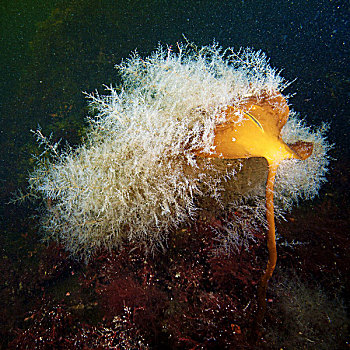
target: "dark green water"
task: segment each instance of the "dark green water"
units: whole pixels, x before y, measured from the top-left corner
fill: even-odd
[[[56,138],[63,138],[74,144],[78,142],[86,110],[82,91],[92,91],[104,84],[117,83],[117,78],[112,66],[135,49],[147,56],[159,41],[172,45],[183,39],[182,35],[199,45],[211,43],[215,39],[224,47],[231,46],[237,49],[248,46],[265,51],[277,69],[283,69],[283,75],[289,80],[297,79],[287,91],[296,94],[291,100],[294,108],[302,113],[311,124],[318,124],[322,121],[332,122],[331,140],[336,143],[337,157],[349,149],[348,135],[349,129],[347,104],[350,90],[349,71],[349,3],[344,1],[132,1],[121,0],[63,1],[3,1],[0,9],[1,21],[0,87],[1,97],[1,163],[0,171],[1,187],[5,193],[24,183],[22,174],[26,173],[33,144],[29,130],[40,124],[47,133],[53,132]]]
[[[305,0],[301,1],[225,0],[196,1],[176,0],[169,1],[163,0],[136,1],[128,0],[46,0],[2,0],[0,6],[0,184],[1,255],[15,256],[23,234],[36,231],[35,224],[29,218],[34,209],[29,206],[6,205],[15,190],[25,187],[27,175],[34,165],[32,154],[38,153],[38,148],[30,131],[40,124],[45,134],[53,133],[54,140],[62,139],[73,145],[79,143],[84,132],[87,107],[82,91],[102,90],[102,84],[114,84],[118,82],[114,66],[134,50],[146,56],[157,46],[158,42],[175,46],[185,36],[199,46],[212,43],[214,39],[224,47],[230,46],[234,48],[249,47],[266,52],[273,66],[283,70],[282,76],[291,81],[296,79],[287,92],[296,95],[289,100],[294,109],[301,113],[309,124],[319,125],[323,122],[331,122],[329,138],[335,145],[332,155],[340,163],[349,163],[350,149],[349,137],[350,67],[349,61],[350,41],[350,5],[348,1]]]

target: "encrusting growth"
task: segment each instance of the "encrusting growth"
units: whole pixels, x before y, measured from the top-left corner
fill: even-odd
[[[73,256],[87,260],[102,248],[110,250],[120,247],[126,240],[140,243],[149,251],[164,246],[169,232],[197,216],[200,211],[208,207],[216,213],[240,210],[246,214],[244,222],[237,216],[234,222],[227,222],[227,242],[235,247],[250,243],[254,238],[246,228],[247,221],[268,226],[269,248],[274,246],[274,214],[279,217],[301,198],[311,198],[316,195],[327,171],[329,146],[324,137],[324,126],[314,131],[302,123],[297,113],[289,110],[286,99],[281,93],[288,84],[269,64],[264,54],[247,49],[236,53],[230,49],[223,50],[216,44],[199,48],[189,44],[179,44],[176,52],[161,46],[151,55],[144,59],[135,54],[117,66],[122,83],[117,87],[108,87],[109,95],[103,96],[98,93],[89,95],[95,116],[88,118],[91,126],[86,136],[86,142],[77,148],[59,152],[56,145],[51,145],[40,132],[35,133],[52,157],[51,161],[43,157],[29,179],[30,191],[41,194],[46,213],[41,220],[46,237],[60,241]],[[273,253],[266,274],[266,283],[272,273],[274,265]],[[267,221],[265,209],[265,197],[267,206]],[[267,175],[270,180],[265,188]]]

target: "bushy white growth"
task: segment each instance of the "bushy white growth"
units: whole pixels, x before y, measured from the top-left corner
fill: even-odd
[[[117,67],[122,80],[121,86],[107,88],[110,94],[103,96],[97,93],[89,95],[96,116],[89,119],[91,126],[86,143],[76,149],[60,154],[54,154],[53,162],[42,162],[30,178],[30,186],[33,191],[40,192],[47,205],[47,214],[42,222],[48,236],[53,236],[64,244],[73,255],[86,258],[101,247],[111,249],[117,247],[127,240],[144,243],[146,248],[151,250],[165,241],[168,231],[196,215],[209,198],[220,209],[247,205],[247,198],[253,199],[255,209],[245,211],[251,214],[251,221],[264,215],[264,188],[267,166],[264,162],[212,160],[195,157],[195,152],[199,150],[210,152],[213,148],[214,126],[225,117],[217,118],[225,105],[242,105],[249,96],[282,91],[287,84],[269,64],[263,53],[247,50],[235,53],[229,49],[224,51],[215,44],[198,49],[188,45],[179,45],[176,53],[161,46],[146,60],[135,54]],[[300,139],[315,142],[315,152],[306,162],[286,161],[281,165],[276,186],[276,194],[280,209],[288,209],[292,203],[302,196],[308,198],[316,194],[325,174],[327,145],[321,132],[312,132],[298,121],[298,115],[294,114],[282,132],[287,143]],[[244,234],[239,228],[239,219],[231,223],[230,233],[235,232],[234,241],[239,244]]]
[[[301,161],[289,159],[282,162],[279,167],[275,189],[275,195],[278,205],[284,209],[290,208],[293,203],[297,202],[299,198],[304,199],[312,199],[318,192],[322,183],[326,181],[325,175],[328,169],[329,157],[327,156],[330,146],[325,138],[325,134],[328,129],[328,125],[323,125],[318,129],[313,130],[305,125],[299,118],[297,112],[291,111],[289,119],[282,131],[282,137],[286,143],[293,143],[299,140],[309,141],[313,143],[313,150],[312,154],[307,160]]]

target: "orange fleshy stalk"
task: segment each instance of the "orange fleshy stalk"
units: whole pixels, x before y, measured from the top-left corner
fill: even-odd
[[[286,101],[280,93],[277,93],[272,96],[265,96],[258,98],[254,97],[249,99],[245,105],[238,108],[229,105],[223,112],[226,117],[226,121],[216,127],[215,131],[214,144],[215,148],[213,152],[207,153],[199,151],[196,155],[209,158],[236,159],[241,158],[262,157],[266,159],[268,163],[268,176],[266,184],[266,216],[268,225],[267,240],[269,255],[267,266],[265,272],[262,277],[258,289],[258,310],[256,316],[256,326],[262,323],[266,308],[266,294],[268,282],[274,271],[277,260],[277,253],[275,237],[274,198],[274,186],[277,170],[279,165],[283,160],[292,158],[302,160],[306,159],[312,154],[313,148],[313,144],[309,142],[299,141],[291,145],[287,145],[282,139],[281,135],[281,131],[288,119],[289,115],[289,109]]]

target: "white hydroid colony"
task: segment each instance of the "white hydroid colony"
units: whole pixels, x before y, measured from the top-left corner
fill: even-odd
[[[226,117],[221,111],[228,105],[243,106],[248,97],[281,92],[288,85],[279,74],[270,66],[264,54],[247,50],[235,53],[230,49],[223,51],[216,45],[203,47],[198,49],[188,45],[179,45],[176,53],[160,46],[149,58],[143,59],[136,54],[117,67],[123,83],[116,88],[110,87],[108,96],[90,95],[92,107],[98,115],[89,119],[91,126],[86,143],[74,150],[55,155],[55,147],[48,145],[53,151],[53,162],[42,161],[30,177],[30,188],[41,194],[47,207],[47,213],[43,219],[43,226],[48,236],[59,239],[74,256],[87,258],[102,246],[109,249],[119,246],[126,240],[143,243],[147,249],[152,249],[165,241],[169,230],[194,217],[205,207],[225,211],[241,209],[244,215],[228,223],[226,240],[241,245],[249,231],[244,229],[247,222],[264,221],[265,205],[264,201],[267,164],[264,159],[225,160],[200,158],[195,155],[200,150],[207,153],[213,151],[214,127]],[[282,132],[284,142],[292,143],[300,139],[314,143],[313,155],[305,161],[285,160],[279,167],[275,189],[276,212],[280,214],[300,198],[312,198],[318,191],[326,173],[328,144],[325,140],[323,129],[314,131],[304,126],[294,111]]]

